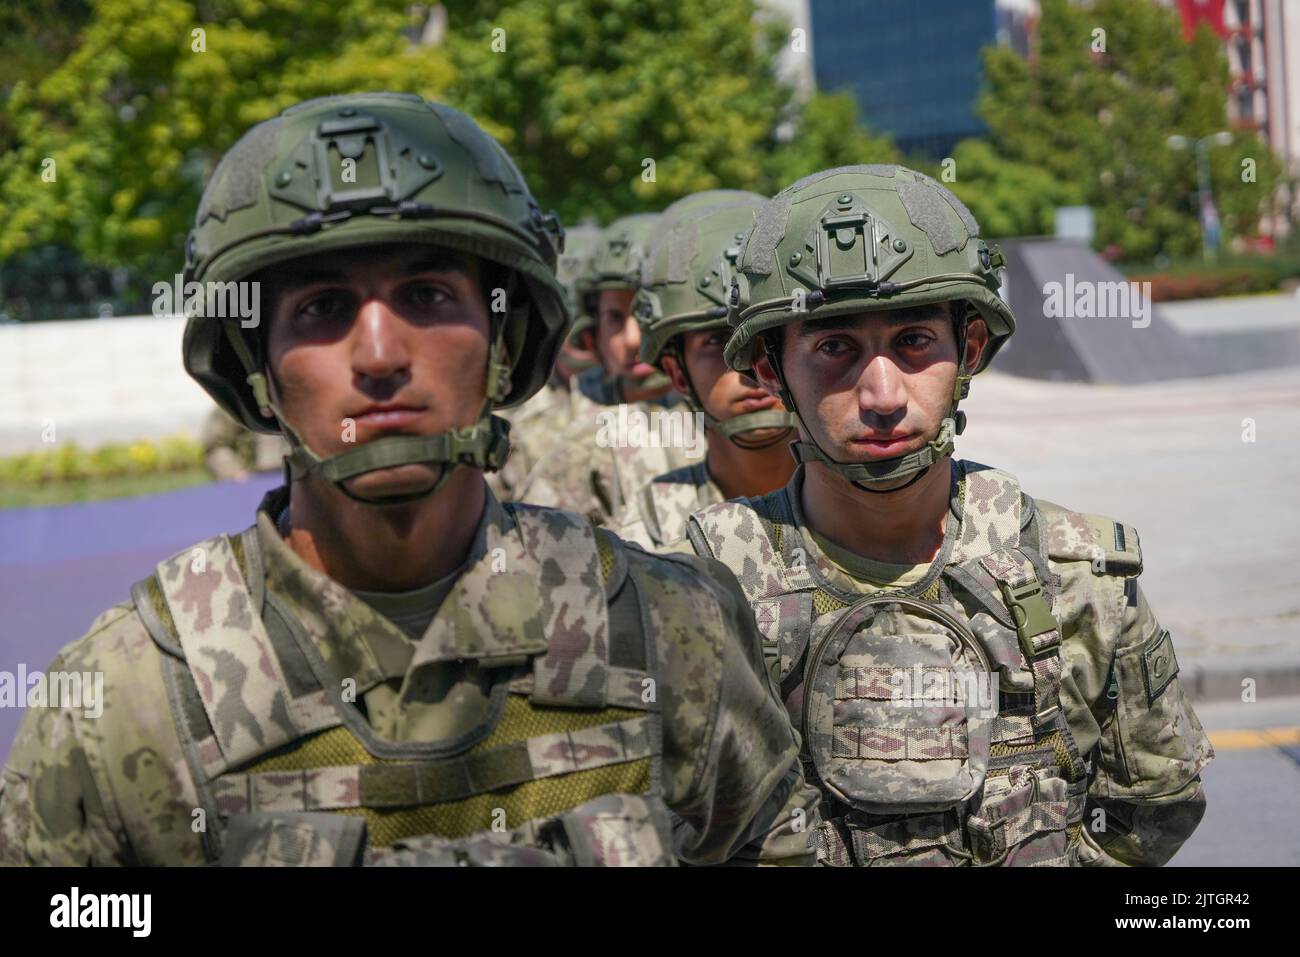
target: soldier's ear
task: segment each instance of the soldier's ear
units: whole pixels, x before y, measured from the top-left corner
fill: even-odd
[[[753,365],[753,376],[761,387],[771,395],[780,396],[781,386],[766,351],[760,351],[755,354]]]
[[[984,352],[989,342],[989,333],[987,325],[983,318],[977,316],[970,319],[967,324],[966,335],[965,367],[967,371],[977,368]]]
[[[662,356],[663,370],[668,376],[672,382],[674,390],[680,395],[687,395],[689,387],[686,376],[675,354],[668,353]]]

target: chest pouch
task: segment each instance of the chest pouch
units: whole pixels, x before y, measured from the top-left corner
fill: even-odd
[[[839,800],[859,811],[876,814],[907,814],[952,809],[976,794],[984,782],[988,766],[992,726],[998,703],[997,688],[987,653],[965,622],[941,606],[905,595],[870,595],[850,605],[820,637],[815,636],[808,660],[802,714],[804,746],[824,787]]]

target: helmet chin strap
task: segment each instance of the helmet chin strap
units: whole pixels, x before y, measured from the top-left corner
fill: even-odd
[[[919,481],[935,463],[952,454],[955,448],[955,437],[964,431],[966,420],[965,413],[957,409],[958,404],[968,393],[971,376],[965,369],[966,326],[963,320],[958,326],[958,353],[961,358],[947,417],[943,419],[937,435],[919,450],[900,456],[864,463],[845,463],[834,460],[813,440],[807,442],[799,440],[790,443],[791,452],[797,463],[818,462],[837,472],[861,490],[872,493],[885,494],[904,490]],[[812,436],[796,407],[778,354],[765,339],[764,349],[781,385],[781,398],[806,433]]]
[[[767,409],[741,414],[726,420],[720,420],[713,417],[699,405],[706,428],[717,432],[738,447],[747,451],[760,451],[787,440],[795,425],[795,418],[786,409]],[[751,438],[752,434],[769,430],[775,431],[771,437],[763,439]]]
[[[349,499],[371,506],[401,505],[427,498],[444,486],[458,464],[493,472],[504,464],[508,454],[510,423],[490,413],[495,404],[505,397],[509,386],[510,366],[494,359],[500,354],[505,324],[496,322],[488,361],[486,398],[473,425],[434,435],[387,436],[331,456],[322,456],[313,450],[290,424],[279,404],[272,398],[268,384],[269,370],[251,372],[246,379],[264,415],[274,415],[292,450],[283,458],[286,485],[314,474],[330,482]],[[409,464],[438,466],[438,475],[433,485],[422,491],[389,496],[362,496],[346,487],[349,480],[368,473]],[[258,369],[247,343],[227,324],[227,335],[246,368]]]
[[[796,424],[795,416],[785,409],[767,409],[741,414],[726,420],[717,419],[706,410],[696,390],[679,347],[670,352],[677,361],[687,384],[687,397],[693,407],[701,413],[706,428],[720,434],[738,447],[747,451],[761,451],[787,439]],[[761,440],[746,437],[766,430],[778,430],[772,437]]]

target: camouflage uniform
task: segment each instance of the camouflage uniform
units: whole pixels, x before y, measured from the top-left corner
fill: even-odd
[[[103,714],[91,721],[75,708],[30,710],[5,766],[0,794],[0,864],[195,864],[214,859],[237,863],[491,863],[668,864],[674,857],[666,806],[679,818],[676,854],[688,862],[801,862],[808,840],[793,822],[815,823],[815,793],[801,786],[792,732],[766,678],[747,606],[726,571],[693,558],[654,558],[562,512],[489,501],[467,564],[424,635],[416,643],[346,589],[305,564],[279,537],[273,518],[288,500],[284,488],[267,495],[254,526],[240,535],[208,540],[167,560],[79,641],[62,650],[48,670],[104,673]],[[208,829],[192,829],[201,808]]]
[[[561,432],[579,417],[588,414],[590,406],[574,383],[553,374],[541,390],[521,406],[501,413],[512,425],[510,454],[500,470],[486,475],[489,487],[497,497],[505,501],[516,500],[515,491]],[[573,342],[580,327],[592,325],[577,289],[585,277],[591,253],[601,233],[593,226],[579,226],[566,232],[566,249],[557,262],[557,278],[564,288],[567,303],[576,316],[568,338]]]
[[[757,194],[732,190],[711,190],[687,196],[668,207],[650,237],[634,307],[641,329],[641,360],[662,369],[664,355],[674,355],[687,378],[687,402],[704,420],[709,442],[729,441],[751,451],[788,441],[794,425],[793,417],[781,407],[735,415],[722,422],[707,412],[690,379],[683,350],[685,333],[727,329],[727,294],[741,243],[765,199]],[[624,538],[658,551],[683,538],[689,513],[726,498],[710,474],[706,461],[654,477],[639,490],[624,514],[619,533]],[[754,435],[764,436],[756,445]]]
[[[710,475],[705,463],[699,462],[655,477],[641,488],[624,514],[624,520],[617,531],[621,538],[657,551],[680,541],[685,536],[689,515],[709,505],[723,502],[725,497]]]
[[[960,362],[949,415],[936,438],[918,453],[866,463],[837,462],[809,438],[792,445],[800,462],[815,461],[869,492],[894,490],[937,467],[950,472],[950,506],[936,559],[919,567],[873,564],[818,536],[800,511],[804,464],[782,491],[705,508],[690,518],[688,536],[697,554],[716,558],[735,571],[755,613],[774,678],[802,740],[806,776],[824,791],[817,853],[825,864],[1154,865],[1164,864],[1193,832],[1206,808],[1199,775],[1214,754],[1181,686],[1171,638],[1152,613],[1137,583],[1143,560],[1136,531],[1128,525],[1032,499],[1008,473],[950,457],[964,421],[956,407],[974,376],[1014,331],[1014,317],[997,294],[1000,254],[978,239],[978,226],[959,200],[935,181],[899,166],[864,166],[825,171],[793,184],[762,210],[746,243],[733,289],[728,365],[747,372],[759,347],[765,348],[790,410],[799,415],[784,379],[779,345],[764,334],[798,318],[857,313],[944,302],[965,303],[953,319],[963,347],[968,317],[979,314],[991,333],[978,368]]]
[[[681,397],[672,391],[657,399],[625,404],[620,381],[598,365],[576,376],[573,383],[573,421],[565,431],[547,437],[547,444],[529,475],[514,489],[517,499],[576,511],[596,524],[613,526],[619,522],[633,494],[654,476],[690,463],[684,449],[661,447],[601,447],[597,442],[602,413],[617,413],[619,406],[648,415],[667,410],[685,411]],[[639,278],[643,246],[657,217],[651,214],[639,214],[619,219],[606,230],[588,273],[577,288],[587,314],[593,315],[599,290],[635,287]]]
[[[499,470],[485,476],[492,492],[504,501],[520,500],[518,491],[528,475],[556,440],[556,436],[567,430],[585,411],[588,404],[572,384],[553,380],[521,406],[502,416],[512,424],[510,451],[505,463]]]
[[[1143,560],[1136,532],[1129,526],[1031,499],[1008,474],[966,461],[954,462],[952,510],[939,556],[906,583],[865,581],[848,574],[813,537],[799,509],[802,465],[786,488],[760,498],[708,506],[690,519],[689,538],[699,554],[718,558],[736,572],[754,610],[769,661],[793,721],[805,738],[806,776],[826,789],[818,844],[825,863],[1164,864],[1190,835],[1205,811],[1199,775],[1214,753],[1182,689],[1169,632],[1159,625],[1137,583]],[[807,674],[820,643],[857,602],[884,595],[919,597],[948,611],[969,627],[993,665],[1000,694],[998,714],[977,733],[976,722],[945,713],[937,727],[890,705],[898,668],[951,669],[946,646],[935,637],[892,648],[877,635],[860,636],[847,649],[830,642],[836,668]],[[1046,615],[1019,629],[1007,596]],[[965,789],[942,790],[964,773]],[[905,635],[918,620],[901,618]],[[983,773],[969,770],[979,755]]]
[[[287,447],[281,438],[254,433],[242,426],[220,408],[216,408],[210,413],[201,431],[199,440],[204,452],[204,463],[213,477],[219,480],[233,479],[242,472],[279,470]]]
[[[795,738],[763,666],[761,646],[743,597],[725,567],[691,557],[654,557],[569,513],[486,499],[474,541],[423,631],[411,635],[358,596],[303,561],[278,532],[293,484],[267,495],[252,526],[237,535],[213,537],[168,559],[57,656],[50,670],[103,674],[102,714],[93,719],[71,702],[27,712],[0,779],[0,864],[498,864],[661,865],[723,862],[804,863],[818,795],[802,781]],[[239,280],[249,268],[315,251],[402,240],[459,248],[511,270],[512,308],[492,329],[486,408],[476,426],[432,436],[384,436],[326,458],[305,444],[268,392],[257,333],[195,315],[186,326],[185,366],[225,409],[261,431],[285,430],[293,481],[316,472],[362,504],[384,504],[344,488],[348,477],[407,461],[484,469],[500,465],[502,427],[486,418],[506,392],[518,404],[541,388],[567,324],[553,266],[559,225],[540,213],[505,152],[463,114],[409,95],[366,94],[311,101],[251,130],[228,154],[209,183],[188,247],[187,280]],[[357,158],[358,182],[339,188],[330,154]],[[501,352],[531,361],[503,367],[494,360]],[[373,147],[392,164],[366,162]]]
[[[598,440],[603,421],[614,423],[619,413],[617,405],[600,410],[592,416],[576,421],[556,439],[554,448],[538,463],[516,492],[520,500],[576,511],[594,524],[612,527],[620,522],[637,492],[656,476],[700,462],[702,457],[692,458],[688,449],[672,445],[599,445]],[[634,403],[627,406],[629,416],[639,410],[648,416],[656,412],[681,410],[655,403]],[[609,419],[598,419],[603,413]]]

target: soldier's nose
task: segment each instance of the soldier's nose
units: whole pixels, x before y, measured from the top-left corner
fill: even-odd
[[[382,300],[372,299],[362,304],[353,331],[352,363],[355,372],[372,379],[384,379],[407,368],[410,363],[410,355],[402,335],[402,321]]]

